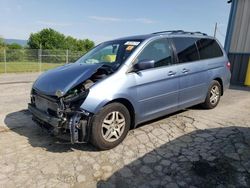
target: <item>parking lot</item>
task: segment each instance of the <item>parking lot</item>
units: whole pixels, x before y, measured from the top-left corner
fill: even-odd
[[[31,121],[31,116],[27,109],[27,104],[29,100],[29,94],[32,83],[38,74],[12,74],[0,76],[0,181],[0,187],[120,187],[219,187],[250,187],[250,91],[246,88],[235,88],[228,90],[222,98],[218,107],[212,110],[203,110],[198,107],[194,107],[144,124],[138,128],[130,131],[124,142],[114,149],[106,151],[98,151],[89,144],[74,145],[50,136]]]

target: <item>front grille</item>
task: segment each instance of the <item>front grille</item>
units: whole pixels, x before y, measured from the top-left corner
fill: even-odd
[[[45,96],[37,94],[38,93],[33,93],[32,100],[32,101],[36,108],[40,110],[41,111],[56,117],[57,115],[57,111],[59,107],[59,101],[54,100],[56,99],[49,100],[49,96]]]

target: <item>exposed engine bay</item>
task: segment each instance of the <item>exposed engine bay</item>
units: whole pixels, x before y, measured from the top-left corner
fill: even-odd
[[[99,68],[86,80],[76,86],[72,88],[64,95],[60,90],[56,91],[55,96],[46,95],[39,91],[33,88],[31,92],[31,102],[29,105],[29,109],[33,116],[33,120],[38,123],[41,127],[45,128],[51,133],[56,136],[61,136],[70,133],[70,137],[71,143],[77,143],[88,142],[91,129],[90,125],[92,114],[80,108],[81,105],[87,97],[89,90],[95,83],[104,79],[113,73],[112,66],[104,64]]]

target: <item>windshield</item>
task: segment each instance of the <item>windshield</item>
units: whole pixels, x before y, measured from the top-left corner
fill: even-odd
[[[114,70],[121,66],[125,61],[139,45],[142,41],[143,40],[117,40],[115,41],[105,42],[97,46],[89,52],[76,61],[76,63],[96,64],[100,63],[110,65],[113,69]]]

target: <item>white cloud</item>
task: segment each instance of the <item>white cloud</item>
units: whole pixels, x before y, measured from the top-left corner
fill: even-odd
[[[65,27],[73,25],[71,24],[73,23],[60,22],[46,21],[40,20],[36,22],[38,25],[43,25],[49,27]]]
[[[135,21],[140,22],[146,24],[152,24],[156,22],[156,21],[150,19],[144,18],[136,18]]]
[[[93,16],[89,16],[89,18],[95,20],[100,21],[104,21],[113,22],[124,21],[122,19],[113,17],[107,17]]]
[[[146,18],[142,18],[128,19],[124,19],[116,17],[109,17],[93,16],[92,16],[87,17],[93,20],[107,22],[137,22],[145,24],[152,24],[156,22],[156,21]]]

